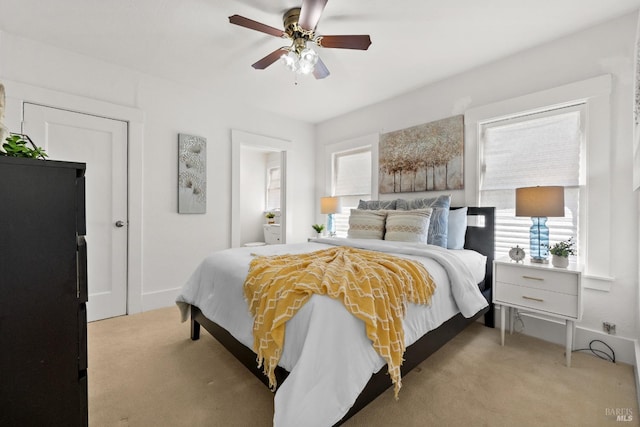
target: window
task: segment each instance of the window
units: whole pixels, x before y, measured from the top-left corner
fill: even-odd
[[[271,210],[280,209],[281,180],[280,179],[280,167],[273,167],[267,169],[267,178],[266,201],[266,210]]]
[[[529,236],[530,218],[515,217],[515,189],[519,187],[558,185],[565,187],[565,216],[548,218],[551,244],[572,237],[579,246],[579,211],[581,191],[580,186],[583,176],[585,104],[580,104],[481,123],[480,130],[481,167],[479,192],[480,206],[496,206],[496,257],[506,256],[510,248],[517,244],[529,254]]]
[[[610,171],[612,155],[611,97],[612,93],[612,75],[603,75],[469,109],[465,113],[465,149],[468,154],[478,159],[478,163],[466,165],[472,169],[477,165],[477,174],[469,174],[465,187],[465,200],[488,205],[486,192],[482,198],[480,193],[484,191],[484,176],[490,166],[482,166],[485,161],[484,148],[485,130],[494,123],[499,124],[515,123],[518,119],[525,121],[538,115],[554,115],[553,111],[562,112],[561,107],[573,106],[580,110],[580,132],[578,213],[568,206],[576,222],[576,237],[578,241],[578,262],[584,269],[583,279],[585,288],[609,291],[614,281],[612,277],[612,260],[613,242],[611,238],[614,229],[612,196],[611,191],[613,183]],[[498,244],[504,245],[503,237],[498,235]],[[537,176],[545,176],[548,170],[541,171]],[[553,221],[549,227],[553,234]],[[552,242],[558,238],[552,234]],[[511,240],[509,246],[517,243]],[[533,143],[542,144],[542,140]],[[523,246],[528,247],[526,241]]]
[[[332,158],[332,178],[333,196],[340,197],[342,208],[342,212],[334,215],[334,221],[337,236],[346,237],[348,229],[348,220],[351,208],[356,208],[360,199],[369,199],[371,195],[372,180],[371,167],[372,162],[371,147],[369,146],[341,152],[333,153]]]

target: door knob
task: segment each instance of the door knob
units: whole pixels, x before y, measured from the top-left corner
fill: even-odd
[[[115,226],[119,228],[123,227],[125,226],[125,222],[124,222],[120,220],[119,220],[115,222]]]

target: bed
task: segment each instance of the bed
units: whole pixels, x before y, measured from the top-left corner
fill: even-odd
[[[474,218],[467,227],[464,236],[464,250],[454,251],[438,248],[423,249],[420,245],[402,245],[362,239],[319,239],[301,244],[229,249],[207,258],[196,270],[177,300],[184,320],[191,320],[191,339],[198,340],[202,326],[265,384],[270,385],[268,380],[256,363],[256,354],[252,351],[251,318],[245,301],[238,302],[238,289],[247,273],[248,264],[253,256],[283,253],[303,253],[336,245],[383,251],[411,259],[418,259],[435,272],[433,277],[454,277],[450,287],[443,286],[427,310],[409,307],[405,331],[407,345],[401,370],[403,377],[471,323],[484,316],[485,325],[493,328],[493,307],[491,303],[492,266],[494,249],[494,208],[467,207],[467,215]],[[392,385],[383,360],[369,347],[361,323],[340,306],[340,302],[324,296],[314,295],[287,324],[285,345],[280,364],[275,371],[277,389],[274,399],[274,425],[340,425]],[[472,280],[473,293],[461,297],[464,286],[453,282],[468,282]],[[467,270],[466,264],[474,264],[471,280],[452,270]],[[456,298],[474,300],[466,309]],[[220,286],[233,281],[234,286]],[[439,303],[436,297],[441,298],[447,302]],[[228,302],[235,299],[237,305]],[[483,300],[481,305],[476,294]]]

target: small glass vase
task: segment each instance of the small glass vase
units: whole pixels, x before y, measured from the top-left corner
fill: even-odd
[[[556,255],[552,255],[552,265],[557,268],[567,268],[569,263],[569,261],[568,257],[565,257]]]

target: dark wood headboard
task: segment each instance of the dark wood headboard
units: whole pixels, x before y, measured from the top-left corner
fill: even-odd
[[[485,316],[485,326],[494,327],[494,317],[492,299],[493,265],[495,250],[495,207],[468,207],[467,217],[477,217],[472,221],[470,220],[466,230],[465,241],[465,249],[471,249],[483,254],[487,257],[485,279],[482,291],[490,306],[490,310]],[[459,209],[462,207],[451,207],[452,210]],[[473,224],[482,224],[480,226]],[[481,216],[482,219],[476,218]]]

